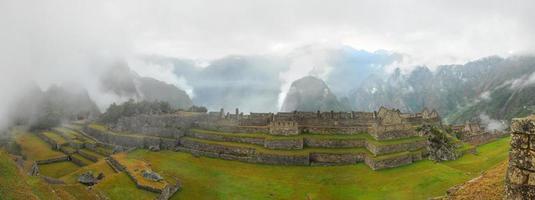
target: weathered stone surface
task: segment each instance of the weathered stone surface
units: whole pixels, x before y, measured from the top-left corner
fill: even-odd
[[[32,166],[28,174],[31,176],[38,176],[39,174],[39,168],[37,163],[35,161],[32,165]]]
[[[309,156],[308,154],[304,155],[293,155],[275,154],[259,153],[257,154],[256,155],[256,162],[269,164],[284,165],[308,165],[310,164],[309,160]]]
[[[160,146],[158,145],[152,145],[154,146],[149,146],[149,150],[155,152],[160,151]]]
[[[310,156],[310,161],[312,164],[327,165],[332,165],[351,164],[355,164],[355,163],[363,161],[363,157],[366,155],[360,154],[353,154],[349,153],[345,154],[323,153],[311,153]]]
[[[514,200],[535,199],[535,151],[531,150],[533,144],[531,137],[535,136],[535,115],[529,116],[531,117],[523,118],[513,119],[511,127],[512,131],[511,149],[509,153],[509,166],[507,172],[505,183],[506,188],[505,195],[505,199]]]
[[[347,148],[364,147],[365,141],[364,139],[330,139],[320,138],[308,137],[304,137],[304,146],[310,147],[329,148]]]
[[[516,167],[510,167],[507,172],[507,176],[509,183],[519,185],[524,184],[527,182],[528,178],[528,174],[526,174],[523,170]]]
[[[186,134],[186,135],[192,137],[202,139],[215,141],[232,142],[245,143],[249,144],[264,145],[264,138],[260,137],[246,137],[227,135],[223,135],[204,133],[203,133],[191,131]]]
[[[286,139],[266,139],[264,143],[264,147],[270,149],[279,149],[288,150],[303,149],[303,139],[301,138],[290,138]]]
[[[157,173],[150,170],[143,170],[142,173],[142,177],[148,180],[154,181],[157,182],[163,180],[163,177],[162,177]]]
[[[90,171],[83,173],[78,177],[78,182],[79,182],[85,185],[89,185],[89,186],[93,185],[97,183],[97,179],[94,177],[92,172]]]
[[[371,157],[366,157],[365,162],[368,166],[374,170],[396,167],[409,164],[412,163],[412,155],[410,154],[405,154],[407,155],[403,155],[391,158],[377,160]]]
[[[511,125],[511,131],[514,133],[533,134],[535,134],[535,115],[530,116],[525,118],[516,118],[512,120]]]
[[[233,146],[229,146],[211,143],[206,143],[187,138],[183,138],[180,140],[180,144],[184,147],[192,149],[201,151],[217,153],[222,154],[227,154],[239,156],[248,156],[254,154],[255,150],[254,148],[245,147]]]
[[[528,148],[529,143],[529,139],[528,135],[517,133],[512,133],[511,142],[511,146],[514,148],[524,148],[522,149]]]
[[[414,151],[426,147],[427,145],[425,140],[420,140],[422,141],[418,141],[405,143],[394,144],[382,145],[380,143],[376,143],[368,141],[366,143],[366,148],[375,155],[381,155],[393,153],[398,152],[410,151]]]

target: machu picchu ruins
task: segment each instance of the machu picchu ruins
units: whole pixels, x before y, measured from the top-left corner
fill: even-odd
[[[298,112],[258,113],[242,114],[237,108],[233,114],[227,113],[222,109],[218,112],[198,113],[181,112],[162,115],[142,115],[122,118],[115,124],[102,125],[90,124],[83,128],[85,133],[107,144],[123,146],[127,148],[155,148],[177,150],[203,156],[254,163],[260,163],[280,165],[344,165],[363,162],[373,169],[390,168],[408,164],[425,158],[427,141],[416,129],[423,124],[442,125],[437,111],[425,109],[419,113],[402,113],[398,110],[381,107],[377,112]]]

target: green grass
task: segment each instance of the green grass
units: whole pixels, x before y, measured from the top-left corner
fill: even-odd
[[[56,142],[56,143],[61,145],[67,143],[67,141],[61,136],[54,132],[49,131],[46,131],[42,132],[43,135],[51,139]]]
[[[75,159],[80,160],[83,165],[84,166],[85,166],[89,165],[93,163],[91,160],[89,160],[82,156],[78,154],[72,154],[71,157],[73,158],[77,158]]]
[[[177,177],[181,182],[184,188],[171,198],[174,199],[318,199],[425,199],[436,196],[444,195],[447,189],[477,176],[481,172],[507,159],[509,144],[509,138],[502,138],[496,141],[478,147],[478,155],[466,155],[455,161],[437,163],[427,160],[417,162],[413,164],[395,168],[375,171],[361,163],[356,165],[324,167],[298,166],[281,166],[253,164],[202,157],[195,157],[186,153],[166,151],[156,152],[150,152],[146,150],[137,150],[129,154],[129,158],[144,160],[150,162],[153,169],[159,172],[165,177]]]
[[[101,161],[82,167],[77,170],[65,175],[60,178],[67,183],[72,184],[77,183],[77,180],[79,175],[88,171],[92,171],[93,173],[97,174],[101,172],[104,174],[105,178],[110,177],[115,173],[111,167],[103,160],[99,160]]]
[[[41,160],[63,156],[65,155],[61,152],[53,150],[49,144],[42,140],[34,134],[26,132],[17,132],[16,142],[21,146],[23,156],[24,155],[29,160]]]
[[[155,199],[158,195],[155,193],[150,192],[136,188],[135,183],[123,172],[121,173],[117,173],[105,178],[102,182],[96,185],[96,189],[101,191],[108,197],[112,200],[132,199],[145,200],[150,200]]]
[[[64,162],[60,162],[48,164],[39,165],[40,174],[46,176],[47,176],[55,178],[59,178],[65,175],[73,172],[79,169],[80,167],[73,163],[69,161],[62,161]]]
[[[309,133],[293,136],[276,136],[263,133],[231,133],[215,131],[198,129],[191,129],[192,132],[217,135],[228,137],[239,137],[254,138],[270,140],[300,139],[305,138],[319,139],[330,140],[366,140],[376,145],[389,145],[407,143],[409,143],[426,140],[424,139],[426,138],[417,136],[399,139],[389,140],[377,140],[367,133],[349,134],[345,135],[341,134],[321,134]]]
[[[103,155],[102,157],[102,155],[92,151],[88,149],[82,149],[78,150],[89,155],[98,158],[96,159],[100,159],[104,157]]]

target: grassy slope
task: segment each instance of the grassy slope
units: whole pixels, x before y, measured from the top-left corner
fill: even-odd
[[[113,200],[130,199],[147,200],[151,200],[157,198],[157,194],[136,188],[135,183],[123,172],[121,173],[117,173],[105,178],[102,182],[96,185],[96,189],[101,191],[108,197]]]
[[[40,174],[46,176],[52,177],[55,178],[59,178],[63,176],[73,172],[81,168],[72,162],[68,161],[62,161],[64,162],[53,163],[49,164],[39,165]]]
[[[80,174],[84,173],[88,171],[91,171],[97,174],[101,172],[103,173],[105,177],[111,176],[111,175],[115,174],[115,173],[111,167],[103,160],[99,160],[97,163],[83,167],[60,178],[67,183],[77,183],[77,180]]]
[[[22,154],[25,155],[28,160],[39,160],[57,157],[65,155],[61,152],[52,150],[49,144],[38,138],[35,134],[19,132],[16,139],[17,143],[21,146],[22,150]]]
[[[129,157],[148,161],[152,164],[152,168],[160,173],[165,177],[179,177],[184,187],[173,199],[317,199],[425,199],[429,197],[442,195],[450,187],[475,177],[482,171],[489,169],[507,158],[507,151],[509,147],[509,138],[502,138],[497,141],[481,146],[478,155],[466,155],[458,160],[438,164],[430,161],[421,161],[414,164],[387,170],[373,171],[363,164],[346,166],[318,167],[282,166],[260,165],[214,159],[201,157],[197,158],[189,154],[167,151],[155,153],[144,150],[138,150],[131,153]]]

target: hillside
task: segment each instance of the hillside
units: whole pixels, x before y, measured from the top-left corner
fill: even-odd
[[[333,94],[329,88],[321,79],[312,76],[308,76],[297,80],[293,82],[287,95],[284,101],[282,106],[282,110],[287,112],[296,110],[301,111],[332,111],[330,110],[339,111],[344,110],[348,108],[338,101],[337,97]]]
[[[141,77],[124,64],[119,64],[110,68],[106,73],[102,74],[100,81],[101,90],[106,93],[110,93],[124,99],[130,99],[152,101],[165,101],[172,105],[175,108],[187,109],[193,105],[192,101],[185,91],[180,89],[174,85],[170,84],[148,77]]]
[[[426,67],[419,67],[407,74],[402,73],[399,69],[390,74],[374,75],[369,77],[362,86],[358,87],[349,96],[352,107],[357,110],[374,110],[383,105],[399,108],[403,111],[414,112],[426,107],[437,109],[447,123],[462,123],[467,120],[478,119],[481,114],[489,115],[492,119],[508,120],[515,116],[520,117],[533,112],[535,83],[535,57],[521,56],[509,58],[491,57],[481,59],[461,65],[451,65],[439,66],[434,72]]]

